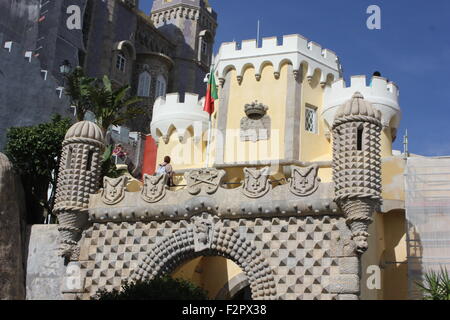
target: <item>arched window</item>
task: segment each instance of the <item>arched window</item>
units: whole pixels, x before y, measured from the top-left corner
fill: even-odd
[[[140,97],[148,97],[150,96],[151,76],[147,71],[145,71],[140,74],[139,78],[138,91],[137,95]]]
[[[211,64],[211,59],[212,47],[214,39],[210,31],[208,30],[204,30],[200,32],[199,37],[198,59],[198,61],[200,61],[207,65]]]
[[[127,61],[125,56],[121,53],[118,53],[116,57],[116,68],[122,72],[125,72],[126,66]]]
[[[155,98],[156,98],[167,95],[166,94],[166,88],[167,86],[165,78],[161,75],[160,74],[157,78],[156,87],[156,94]]]

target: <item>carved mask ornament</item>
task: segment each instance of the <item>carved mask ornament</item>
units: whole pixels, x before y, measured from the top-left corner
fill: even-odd
[[[145,174],[144,177],[144,186],[142,190],[141,196],[143,200],[149,203],[153,203],[158,202],[164,198],[166,194],[167,184],[167,180],[168,178],[166,174],[161,175],[157,176],[152,176]]]
[[[112,178],[104,177],[104,183],[103,181],[104,186],[102,190],[102,199],[105,204],[110,205],[114,205],[118,203],[124,199],[125,195],[125,189],[127,184],[128,178],[124,176],[114,179]]]
[[[193,220],[194,237],[195,245],[195,251],[200,252],[210,248],[212,243],[214,227],[214,223],[211,219],[203,217],[198,217]]]
[[[295,195],[303,197],[308,196],[314,193],[318,189],[320,181],[320,178],[317,177],[318,171],[318,165],[313,165],[307,168],[293,167],[292,174],[292,178],[289,179],[290,187],[290,191]]]
[[[270,181],[269,180],[270,170],[269,166],[260,170],[256,169],[252,169],[244,168],[244,172],[245,176],[244,183],[242,189],[243,193],[248,197],[253,198],[259,198],[263,196],[269,192],[272,188]]]

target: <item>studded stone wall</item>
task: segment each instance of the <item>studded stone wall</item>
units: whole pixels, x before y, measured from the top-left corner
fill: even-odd
[[[88,215],[87,211],[89,204],[90,194],[95,193],[99,187],[99,178],[101,169],[100,158],[104,147],[103,140],[104,138],[101,129],[94,123],[87,121],[82,121],[73,125],[68,131],[64,140],[58,175],[58,181],[54,213],[58,216],[59,224],[59,230],[61,234],[61,255],[68,259],[76,260],[79,253],[78,242],[85,227],[88,221]]]
[[[169,272],[196,256],[221,255],[234,261],[240,266],[250,279],[254,299],[282,299],[325,300],[347,298],[345,294],[355,298],[359,290],[359,280],[357,273],[359,263],[350,241],[351,235],[343,217],[319,216],[313,217],[225,220],[215,219],[213,242],[210,249],[198,252],[194,251],[193,226],[190,221],[180,221],[94,224],[82,234],[80,264],[84,281],[82,299],[88,299],[100,289],[119,289],[123,281],[155,275],[162,271]]]

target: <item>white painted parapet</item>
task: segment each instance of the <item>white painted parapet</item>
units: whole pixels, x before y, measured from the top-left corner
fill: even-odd
[[[370,102],[375,108],[381,112],[382,116],[381,120],[384,127],[390,127],[393,129],[398,129],[401,117],[401,110],[399,104],[399,90],[395,83],[391,82],[384,78],[373,76],[371,83],[366,83],[366,76],[351,76],[351,85],[347,87],[344,79],[339,79],[330,86],[325,88],[324,103],[324,107],[322,115],[327,125],[331,128],[337,111],[339,107],[352,98],[355,92],[359,92],[363,95],[365,100]]]
[[[274,68],[275,76],[279,75],[280,70],[283,64],[287,62],[291,63],[296,73],[302,64],[307,68],[307,77],[312,77],[317,69],[321,71],[321,83],[325,83],[332,76],[334,80],[340,78],[342,72],[338,57],[332,50],[324,49],[318,44],[308,40],[300,35],[287,35],[283,37],[283,43],[279,46],[276,37],[262,39],[262,45],[258,48],[256,40],[249,40],[243,41],[239,49],[236,42],[223,43],[216,58],[217,71],[219,79],[224,79],[226,75],[230,70],[235,69],[238,77],[242,77],[245,70],[249,65],[255,68],[256,78],[260,77],[263,68],[268,64],[272,64]]]
[[[199,100],[199,96],[196,94],[186,93],[184,102],[180,102],[180,98],[178,93],[173,93],[157,99],[154,105],[153,112],[153,116],[151,124],[151,133],[157,142],[162,137],[165,143],[168,143],[170,136],[175,131],[182,142],[187,130],[191,128],[193,130],[194,138],[198,140],[201,139],[203,133],[208,129],[209,121],[209,114],[203,110],[204,106],[204,98]]]

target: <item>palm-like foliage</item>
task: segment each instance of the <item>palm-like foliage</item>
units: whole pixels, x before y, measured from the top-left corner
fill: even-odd
[[[90,108],[89,89],[92,85],[95,79],[86,77],[82,68],[77,66],[74,71],[66,76],[65,83],[65,93],[70,99],[71,105],[76,107],[76,116],[78,121],[84,120],[85,114]]]
[[[416,283],[424,294],[424,298],[427,300],[450,300],[450,277],[446,268],[441,267],[440,271],[437,272],[432,270],[426,273],[423,283]]]
[[[135,107],[133,105],[141,101],[138,97],[132,97],[128,96],[128,91],[130,90],[130,86],[125,86],[115,89],[114,89],[108,76],[104,76],[101,84],[97,81],[94,85],[89,87],[88,94],[91,105],[91,110],[95,116],[97,123],[102,129],[105,134],[108,129],[111,125],[116,125],[116,126],[124,124],[126,121],[134,118],[143,112],[141,108]]]
[[[82,68],[78,67],[71,74],[66,77],[66,85],[65,92],[70,98],[72,105],[76,106],[77,114],[77,120],[80,121],[84,120],[85,114],[88,111],[92,112],[96,118],[96,122],[102,130],[105,137],[108,129],[112,125],[118,126],[123,124],[127,121],[133,119],[144,112],[141,108],[133,106],[137,103],[141,101],[138,97],[131,97],[128,93],[131,86],[126,86],[114,88],[109,78],[105,75],[102,80],[90,78],[85,76]],[[116,167],[112,158],[112,146],[108,146],[103,156],[102,167],[102,176],[116,177],[122,174]]]

